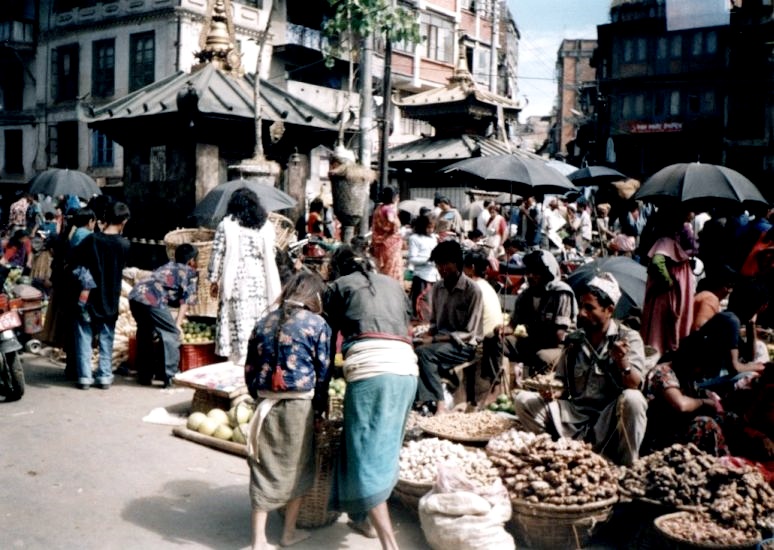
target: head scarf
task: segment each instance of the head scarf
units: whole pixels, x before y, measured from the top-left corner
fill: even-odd
[[[586,285],[591,288],[595,288],[599,290],[609,297],[613,303],[613,306],[617,304],[621,296],[621,292],[620,287],[615,278],[609,272],[602,272],[598,274]]]

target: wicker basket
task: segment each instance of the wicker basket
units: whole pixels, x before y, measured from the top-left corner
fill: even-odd
[[[433,483],[418,483],[405,480],[399,479],[393,490],[393,494],[409,511],[418,516],[418,508],[419,500],[432,489]]]
[[[584,505],[571,505],[563,506],[528,502],[516,499],[512,500],[513,515],[512,519],[515,529],[514,536],[523,545],[536,549],[581,548],[588,543],[596,527],[607,521],[612,513],[613,507],[619,498],[613,498]]]
[[[722,545],[724,544],[694,542],[675,536],[665,529],[663,525],[665,521],[681,516],[688,515],[691,513],[683,511],[664,515],[655,519],[653,523],[654,527],[665,543],[678,546],[678,548],[687,549],[740,550],[751,550],[757,548],[759,543],[761,542],[760,538],[743,541],[736,541],[732,544]]]
[[[315,451],[316,455],[315,474],[315,480],[311,490],[303,496],[296,525],[301,528],[316,528],[326,526],[336,521],[341,513],[327,509],[332,486],[334,473],[334,463],[339,452],[342,426],[340,422],[326,421],[321,431],[315,435]],[[284,515],[284,508],[279,511]]]
[[[188,316],[216,317],[218,309],[218,299],[210,296],[210,288],[207,282],[207,273],[215,231],[210,229],[199,228],[197,229],[179,229],[169,232],[164,238],[168,257],[174,260],[175,248],[181,244],[191,244],[197,248],[198,252],[197,262],[198,268],[197,303],[189,307]]]
[[[337,396],[329,396],[327,416],[328,420],[332,420],[341,421],[343,417],[344,400],[343,396],[335,395]]]
[[[284,250],[292,243],[296,241],[296,233],[295,226],[290,219],[275,212],[269,212],[267,219],[273,223],[275,230],[275,245],[277,249]]]
[[[180,345],[180,371],[184,372],[191,369],[219,362],[223,359],[215,354],[215,342],[209,342],[207,343],[189,343]]]

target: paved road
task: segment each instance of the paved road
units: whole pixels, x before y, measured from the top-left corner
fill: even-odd
[[[171,435],[171,427],[143,422],[142,418],[157,406],[179,414],[186,413],[194,391],[182,388],[140,387],[134,379],[118,377],[111,390],[78,390],[64,380],[62,364],[43,357],[24,355],[27,392],[20,402],[0,404],[0,549],[76,549],[81,550],[194,548],[235,549],[250,547],[250,528],[247,467],[242,459]],[[364,550],[380,548],[377,541],[359,536],[347,528],[342,517],[336,524],[314,531],[310,540],[293,547],[300,550],[346,548]],[[398,503],[391,508],[400,546],[405,550],[428,548],[418,524]],[[271,514],[269,540],[277,542],[281,525],[279,516]]]

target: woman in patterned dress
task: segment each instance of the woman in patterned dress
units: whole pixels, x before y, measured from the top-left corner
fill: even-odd
[[[376,262],[378,272],[401,282],[404,276],[403,269],[402,250],[403,240],[400,234],[401,224],[398,215],[396,203],[399,197],[395,189],[388,186],[383,189],[380,196],[380,202],[374,209],[372,224],[372,254]]]
[[[267,223],[267,214],[255,193],[244,187],[235,191],[230,198],[226,215],[216,229],[208,271],[208,279],[211,284],[211,296],[220,298],[216,334],[216,353],[229,359],[235,364],[244,366],[250,335],[258,320],[275,301],[281,292],[281,284],[274,253],[275,233],[272,223]]]

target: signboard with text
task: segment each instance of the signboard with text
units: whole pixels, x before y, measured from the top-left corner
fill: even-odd
[[[681,132],[683,128],[683,124],[680,122],[664,122],[644,123],[634,122],[629,124],[629,132],[634,134],[657,133],[668,133]]]

